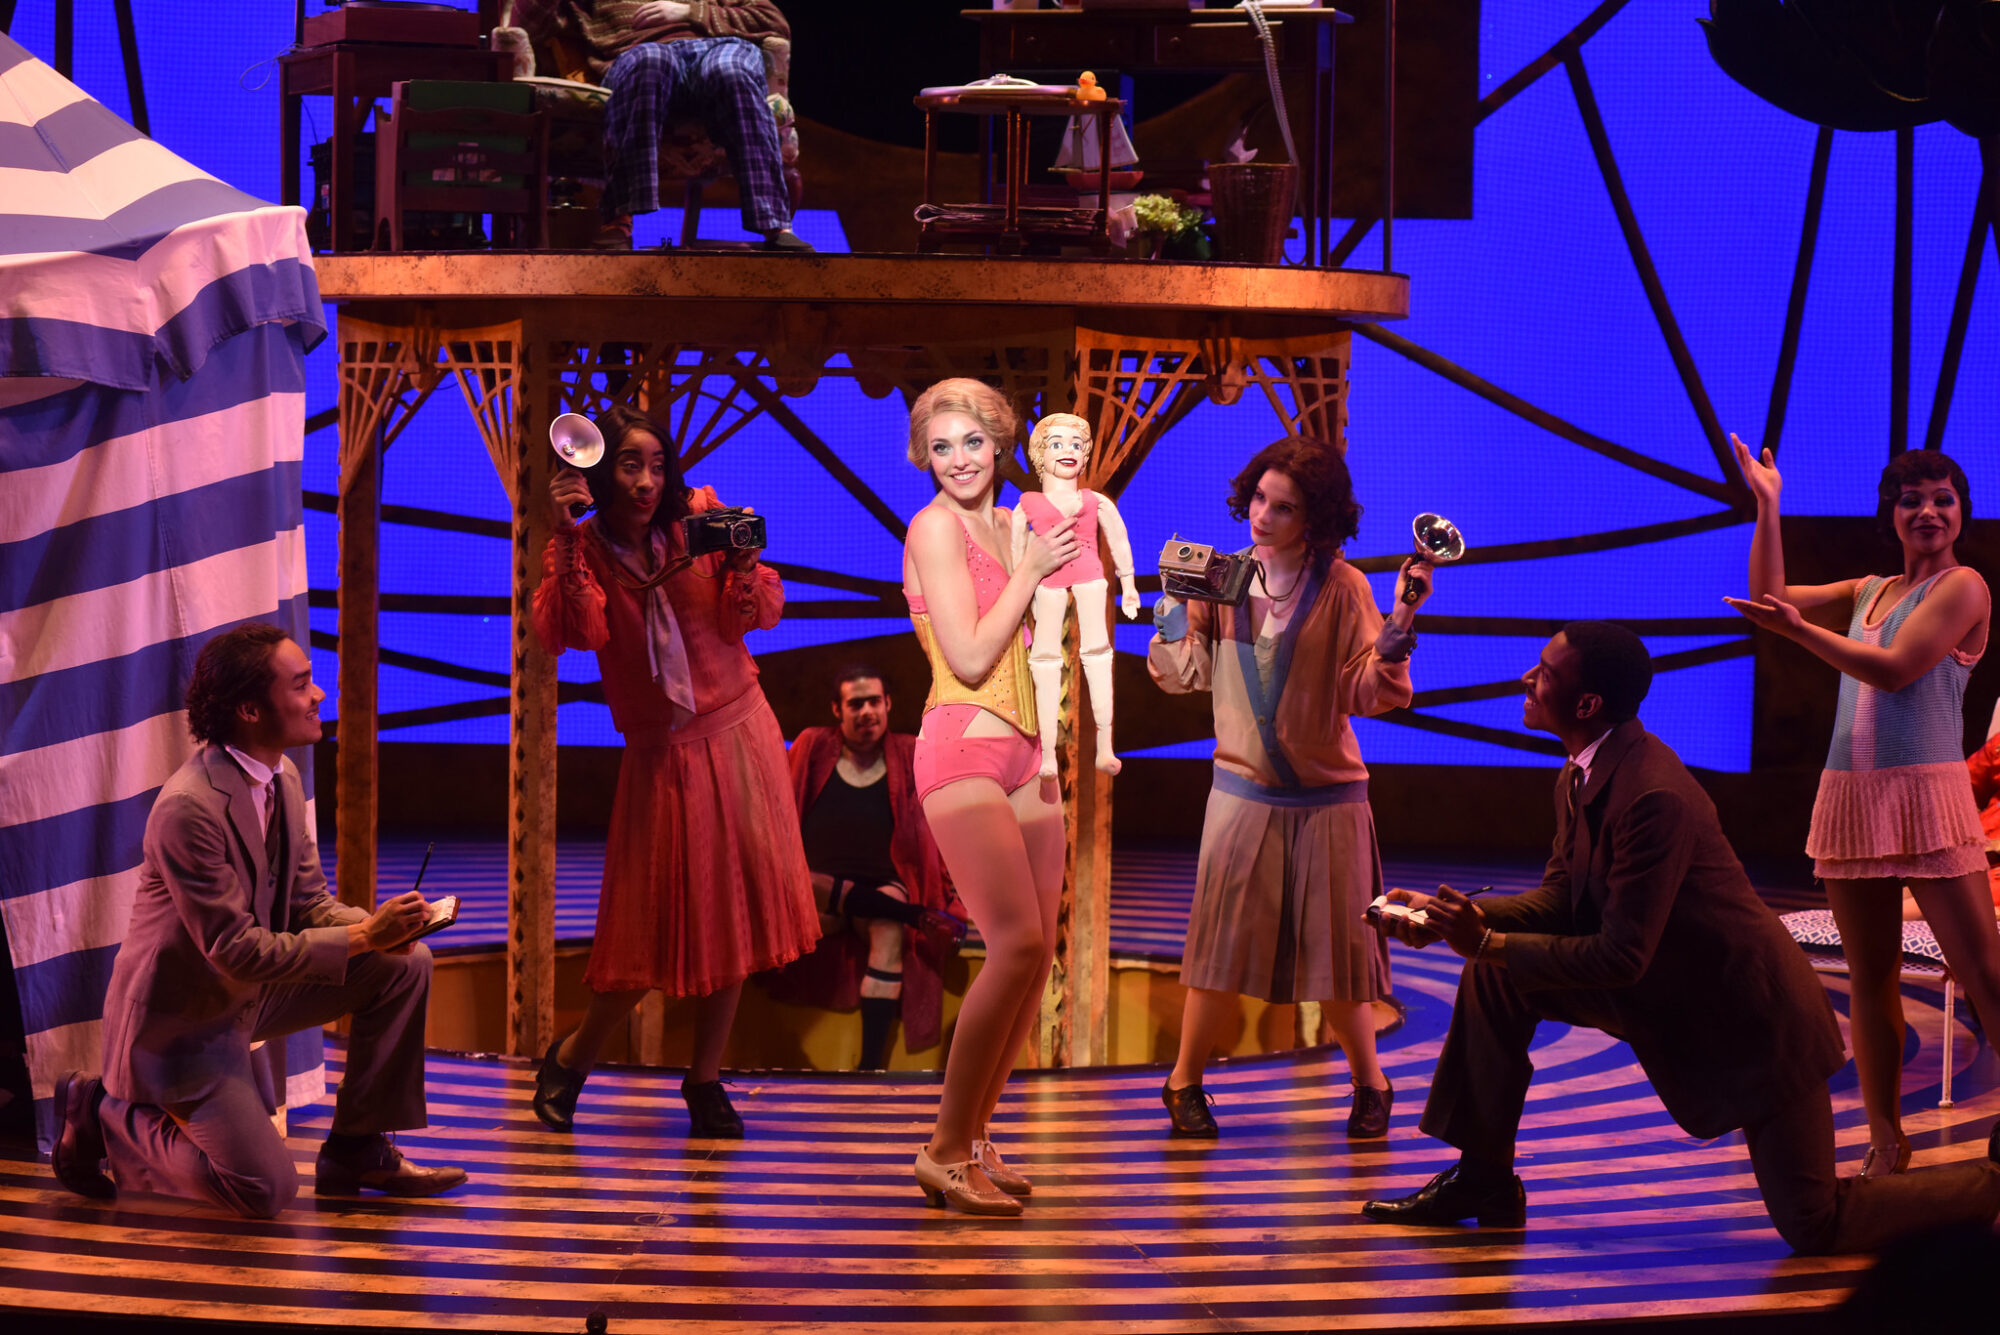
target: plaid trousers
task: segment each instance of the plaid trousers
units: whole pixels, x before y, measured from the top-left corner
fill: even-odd
[[[670,117],[698,116],[710,138],[724,149],[740,192],[742,225],[751,232],[772,232],[790,227],[790,201],[783,174],[776,122],[767,102],[768,84],[762,52],[752,43],[737,37],[708,37],[638,45],[618,56],[604,79],[611,92],[605,123],[606,188],[601,212],[609,219],[659,209],[658,155],[662,129]]]

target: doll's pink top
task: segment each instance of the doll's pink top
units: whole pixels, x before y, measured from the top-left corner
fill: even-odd
[[[1080,547],[1079,555],[1041,581],[1041,587],[1066,589],[1078,584],[1106,578],[1099,554],[1097,538],[1099,497],[1093,491],[1083,490],[1079,494],[1082,502],[1074,532]],[[1033,532],[1044,533],[1067,518],[1055,505],[1039,492],[1023,492],[1019,500]]]

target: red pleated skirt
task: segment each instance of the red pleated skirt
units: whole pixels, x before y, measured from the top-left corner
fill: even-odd
[[[760,689],[753,684],[743,696],[675,731],[660,729],[627,734],[610,824],[595,938],[585,978],[595,993],[657,988],[672,996],[703,996],[800,957],[813,948],[821,933],[779,726]]]

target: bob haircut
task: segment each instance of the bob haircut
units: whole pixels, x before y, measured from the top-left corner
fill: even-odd
[[[272,661],[276,647],[290,637],[283,629],[269,623],[251,622],[232,629],[208,641],[197,657],[186,693],[185,702],[189,732],[199,742],[217,745],[228,744],[236,734],[239,707],[245,703],[268,704],[275,675]]]
[[[979,380],[960,377],[940,381],[921,393],[911,406],[908,458],[912,465],[926,472],[930,471],[929,430],[932,419],[938,414],[952,412],[965,414],[975,421],[993,442],[996,454],[996,482],[998,461],[1011,456],[1016,428],[1016,417],[1005,396],[997,389]]]
[[[1354,499],[1351,476],[1340,452],[1327,442],[1305,437],[1287,437],[1260,450],[1232,481],[1228,503],[1229,513],[1237,520],[1247,519],[1253,494],[1266,471],[1284,472],[1299,488],[1304,498],[1307,548],[1318,556],[1332,556],[1357,534],[1362,508]]]
[[[1878,508],[1876,514],[1878,532],[1888,543],[1897,544],[1893,515],[1902,492],[1913,483],[1924,481],[1949,481],[1958,493],[1961,525],[1959,537],[1954,543],[1954,553],[1962,556],[1962,545],[1969,531],[1973,515],[1969,483],[1960,465],[1941,451],[1922,449],[1906,451],[1893,457],[1883,471],[1878,482]]]
[[[649,432],[661,442],[666,474],[662,500],[652,516],[651,526],[662,531],[669,529],[690,513],[690,491],[686,484],[668,432],[648,415],[632,407],[623,404],[610,406],[593,420],[605,439],[605,454],[596,465],[582,471],[597,509],[603,514],[617,496],[615,473],[617,455],[634,433]]]

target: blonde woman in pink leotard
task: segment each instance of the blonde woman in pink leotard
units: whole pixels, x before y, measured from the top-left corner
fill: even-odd
[[[1010,514],[995,506],[1000,451],[1012,448],[1016,419],[1002,394],[977,380],[951,379],[931,387],[913,404],[908,458],[931,474],[939,493],[909,524],[903,580],[916,632],[932,666],[933,683],[912,765],[919,799],[948,871],[987,945],[987,958],[965,996],[949,1051],[935,1130],[915,1162],[917,1179],[931,1202],[978,1214],[1019,1214],[1031,1184],[1006,1164],[987,1136],[987,1125],[1023,1044],[1032,1031],[1054,950],[1066,841],[1057,786],[1039,778],[1033,694],[1028,676],[1023,622],[1039,582],[1078,555],[1073,521],[1036,536],[1009,568]]]

